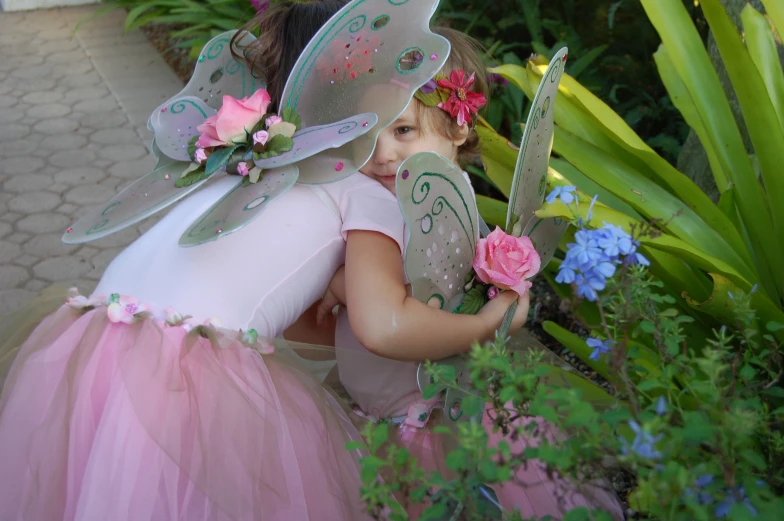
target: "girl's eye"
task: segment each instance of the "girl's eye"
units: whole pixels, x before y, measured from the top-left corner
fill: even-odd
[[[400,126],[402,127],[397,127],[395,130],[396,135],[404,135],[409,133],[415,130],[411,127],[405,126]]]

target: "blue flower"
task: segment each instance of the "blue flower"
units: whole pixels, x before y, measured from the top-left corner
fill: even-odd
[[[659,416],[663,416],[666,413],[668,409],[667,405],[667,401],[664,396],[660,396],[657,402],[656,408],[656,412]]]
[[[569,251],[573,250],[573,254],[581,269],[586,272],[585,266],[589,267],[593,266],[594,262],[602,258],[603,253],[593,235],[592,231],[588,230],[581,230],[575,233],[575,242],[568,245]]]
[[[612,347],[611,344],[613,343],[610,339],[603,341],[596,338],[588,338],[585,343],[590,347],[594,349],[589,358],[595,361],[599,360],[600,356],[607,353],[611,352]]]
[[[714,478],[711,474],[706,474],[696,478],[694,486],[696,490],[693,488],[686,489],[685,494],[686,497],[693,497],[698,504],[703,505],[712,504],[714,500],[710,493],[704,491],[703,489],[708,486],[713,482]]]
[[[598,194],[593,197],[588,209],[586,217],[586,223],[590,223],[591,220],[593,215],[593,209],[598,198]]]
[[[577,188],[576,186],[557,186],[547,195],[546,202],[550,204],[554,203],[558,197],[564,203],[568,205],[576,200],[576,194],[573,193],[576,192]]]
[[[575,271],[564,262],[559,266],[559,271],[555,279],[556,283],[561,283],[570,284],[574,282],[575,278]]]
[[[599,245],[609,257],[617,257],[620,255],[627,255],[634,251],[635,247],[634,242],[629,234],[624,231],[621,227],[604,222],[603,228],[597,230],[598,234],[597,241]]]
[[[632,420],[629,424],[636,436],[630,448],[626,439],[622,439],[622,453],[627,456],[632,452],[645,459],[661,459],[662,453],[658,451],[653,447],[661,440],[662,435],[654,436],[644,431],[637,422]]]
[[[728,489],[726,499],[716,507],[715,514],[716,517],[721,518],[727,517],[732,506],[740,500],[747,508],[753,516],[757,516],[758,512],[756,508],[752,505],[750,500],[746,495],[742,486],[735,491]]]
[[[577,290],[578,296],[582,297],[592,302],[596,301],[598,297],[598,291],[602,291],[606,286],[606,282],[604,278],[591,274],[585,275],[578,273],[575,278],[575,282],[577,286]]]

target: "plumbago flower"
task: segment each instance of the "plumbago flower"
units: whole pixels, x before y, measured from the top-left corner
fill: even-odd
[[[188,152],[192,162],[177,181],[175,186],[184,187],[205,179],[214,173],[223,170],[229,173],[244,176],[246,183],[255,183],[260,179],[262,170],[250,161],[278,156],[293,149],[293,135],[301,127],[301,119],[294,110],[287,108],[278,115],[267,112],[271,99],[266,90],[258,90],[248,97],[240,99],[224,95],[221,107],[216,114],[207,118],[197,129],[201,134],[189,141]]]
[[[615,274],[617,266],[625,263],[649,266],[649,261],[641,254],[636,251],[640,243],[634,239],[622,227],[604,222],[602,228],[590,229],[585,227],[590,221],[593,208],[597,198],[594,196],[585,220],[580,216],[576,221],[580,230],[575,233],[574,242],[567,245],[567,251],[556,278],[556,283],[575,284],[578,296],[593,302],[597,300],[599,292],[605,289],[607,279]],[[555,187],[546,200],[551,204],[558,200],[568,205],[578,202],[576,187],[572,186]]]

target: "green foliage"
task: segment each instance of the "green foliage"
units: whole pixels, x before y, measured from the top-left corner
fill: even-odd
[[[503,435],[502,441],[490,445],[485,427],[476,422],[458,422],[439,436],[456,449],[448,453],[445,464],[452,473],[449,480],[439,473],[427,474],[391,440],[386,423],[380,437],[375,426],[367,429],[371,455],[361,463],[369,469],[361,492],[368,505],[393,505],[399,519],[408,519],[403,508],[419,504],[426,510],[423,519],[450,519],[460,505],[465,520],[497,519],[498,512],[487,509],[483,491],[510,480],[515,470],[536,458],[550,470],[579,483],[587,476],[595,478],[622,471],[634,476],[634,490],[629,498],[631,507],[653,520],[680,521],[727,519],[776,520],[783,505],[784,469],[779,463],[784,451],[779,425],[784,417],[784,396],[779,383],[784,370],[781,341],[752,327],[757,321],[749,295],[737,294],[731,300],[731,315],[737,318],[735,324],[717,329],[700,345],[686,343],[691,318],[674,306],[674,299],[662,291],[662,284],[639,266],[623,265],[596,302],[601,315],[600,336],[614,340],[611,352],[599,358],[613,377],[613,397],[606,394],[596,384],[544,362],[543,353],[533,346],[528,350],[510,350],[501,336],[494,343],[474,348],[467,363],[470,384],[460,390],[490,405],[487,414]],[[454,371],[442,371],[440,366],[428,366],[437,387],[457,388]],[[609,519],[605,513],[576,508],[563,519]],[[542,437],[542,418],[565,436]],[[520,519],[509,511],[503,519]],[[581,341],[565,339],[571,347]]]
[[[751,308],[762,324],[770,322],[784,323],[784,272],[776,266],[784,265],[783,207],[773,201],[784,200],[784,188],[777,168],[775,151],[784,149],[784,122],[778,119],[775,100],[784,78],[776,58],[764,48],[771,36],[769,27],[761,27],[758,13],[747,7],[742,18],[750,27],[752,45],[744,46],[718,0],[701,2],[725,61],[733,61],[727,70],[739,97],[756,155],[749,159],[724,93],[690,17],[680,0],[641,3],[664,41],[654,57],[665,84],[678,109],[700,137],[708,153],[717,184],[723,192],[719,204],[714,204],[694,183],[659,156],[618,114],[569,75],[563,78],[555,110],[556,125],[554,151],[561,158],[552,160],[548,188],[571,183],[590,194],[603,192],[593,212],[595,225],[609,222],[630,231],[642,221],[652,222],[655,230],[640,238],[643,253],[653,262],[650,271],[661,285],[659,292],[673,299],[673,308],[694,318],[686,328],[688,341],[700,345],[721,325],[738,326],[729,295],[748,295]],[[483,158],[488,176],[503,191],[510,185],[516,151],[487,125],[479,127],[480,138],[486,145]],[[492,69],[532,97],[546,67],[534,59],[525,66],[507,65]],[[558,201],[539,210],[539,217],[572,218],[572,210]],[[585,215],[591,198],[582,194],[578,211]],[[575,309],[592,328],[598,325],[594,317]],[[783,331],[770,331],[781,342]],[[650,338],[641,343],[651,348]]]

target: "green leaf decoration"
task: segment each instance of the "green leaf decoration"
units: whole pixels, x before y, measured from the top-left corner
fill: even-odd
[[[487,297],[487,286],[480,284],[476,285],[468,291],[459,307],[453,312],[457,314],[474,315],[478,313],[481,308],[486,304],[489,299]]]
[[[286,107],[281,111],[280,116],[284,122],[288,122],[294,124],[297,130],[301,129],[302,122],[302,118],[298,115],[294,109],[290,107]]]
[[[206,162],[205,171],[206,177],[217,171],[224,165],[225,165],[239,145],[235,145],[228,147],[215,149]]]
[[[193,136],[189,142],[188,143],[187,151],[190,158],[193,159],[197,148],[196,143],[198,140],[200,136]]]
[[[289,151],[292,150],[294,142],[291,138],[279,134],[274,136],[266,143],[264,152],[259,154],[259,158],[268,158],[277,156]]]
[[[208,178],[210,176],[201,168],[190,172],[175,182],[175,187],[180,188],[186,187],[204,179]]]

